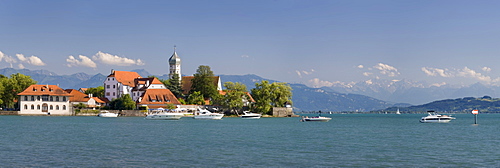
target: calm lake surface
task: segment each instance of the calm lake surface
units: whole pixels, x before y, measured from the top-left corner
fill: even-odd
[[[473,125],[474,119],[473,114],[460,114],[454,115],[457,119],[447,123],[419,123],[419,119],[427,114],[338,114],[324,115],[334,118],[329,122],[299,122],[299,118],[262,118],[258,120],[243,120],[239,118],[225,118],[215,121],[186,118],[175,121],[160,121],[146,120],[141,117],[121,117],[117,118],[36,116],[0,116],[0,167],[500,167],[500,114],[478,114],[478,125]]]

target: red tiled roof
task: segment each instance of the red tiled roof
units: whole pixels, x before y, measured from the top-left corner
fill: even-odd
[[[121,71],[112,71],[114,72],[107,77],[115,77],[117,81],[125,85],[133,87],[135,86],[134,81],[137,78],[141,77],[137,72]]]
[[[150,105],[154,104],[158,105],[173,104],[181,104],[178,100],[173,94],[170,90],[166,89],[149,89],[142,95],[142,99],[141,102],[136,103],[139,105]]]
[[[70,94],[74,96],[70,97],[70,102],[88,102],[89,98],[86,94],[74,89],[66,89],[65,91]]]
[[[30,86],[22,92],[17,95],[40,95],[59,96],[73,96],[66,92],[58,86],[56,85],[32,85]]]

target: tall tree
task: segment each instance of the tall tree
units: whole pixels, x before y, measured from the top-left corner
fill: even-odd
[[[190,93],[195,93],[193,92],[199,91],[204,98],[206,99],[215,97],[218,94],[217,87],[214,83],[214,73],[211,71],[209,66],[201,65],[197,68],[197,73],[194,74],[194,78],[192,80],[192,87]]]
[[[3,101],[2,98],[5,91],[5,86],[6,82],[8,79],[9,78],[5,76],[0,74],[0,105],[3,105]]]
[[[4,92],[2,98],[4,105],[9,108],[13,108],[15,103],[15,102],[18,98],[17,94],[23,91],[30,86],[37,83],[38,82],[34,80],[29,76],[28,76],[18,73],[14,74],[12,74],[8,80],[4,80],[4,83],[3,81],[5,91]]]
[[[260,83],[255,83],[256,87],[251,90],[251,94],[256,102],[253,107],[255,111],[267,113],[271,112],[271,107],[284,107],[287,102],[292,104],[291,98],[292,100],[292,89],[287,83],[283,83],[275,82],[271,84],[265,80]]]
[[[167,88],[168,89],[178,98],[182,98],[184,97],[181,82],[179,76],[180,75],[174,74],[172,77],[172,79],[170,79],[165,82],[162,81]]]
[[[188,96],[187,100],[187,104],[189,104],[204,105],[205,103],[204,99],[203,97],[199,91],[196,91],[194,92]]]
[[[92,94],[94,98],[95,97],[104,97],[104,88],[103,86],[99,86],[95,88],[88,88],[85,92],[85,94]]]
[[[224,85],[226,94],[220,98],[222,99],[220,102],[223,108],[225,108],[229,109],[231,113],[235,113],[238,114],[238,111],[242,109],[244,105],[244,99],[248,100],[248,97],[246,93],[247,91],[246,85],[243,84],[238,82],[235,83],[231,82],[225,82]]]

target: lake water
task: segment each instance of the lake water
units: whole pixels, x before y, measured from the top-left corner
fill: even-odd
[[[331,122],[299,122],[299,118],[262,118],[258,120],[243,120],[239,118],[226,118],[217,121],[197,120],[186,118],[175,121],[162,121],[146,120],[141,117],[100,118],[94,117],[19,116],[0,116],[0,167],[500,167],[500,114],[478,114],[478,125],[473,125],[474,119],[472,114],[460,114],[454,115],[457,119],[447,123],[419,123],[419,119],[426,114],[331,114]]]

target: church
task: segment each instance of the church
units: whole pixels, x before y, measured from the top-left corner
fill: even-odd
[[[107,76],[104,82],[104,90],[105,98],[112,100],[120,97],[125,94],[129,94],[132,99],[137,103],[137,107],[146,106],[149,108],[164,108],[167,104],[182,105],[173,94],[163,83],[156,78],[145,78],[141,76],[136,72],[111,70],[111,74]],[[169,59],[169,78],[172,79],[174,75],[178,75],[182,85],[183,93],[186,94],[191,90],[193,76],[181,76],[181,60],[174,47],[174,52]],[[222,89],[221,81],[219,76],[214,76],[214,85],[217,85],[217,90],[221,91]]]

